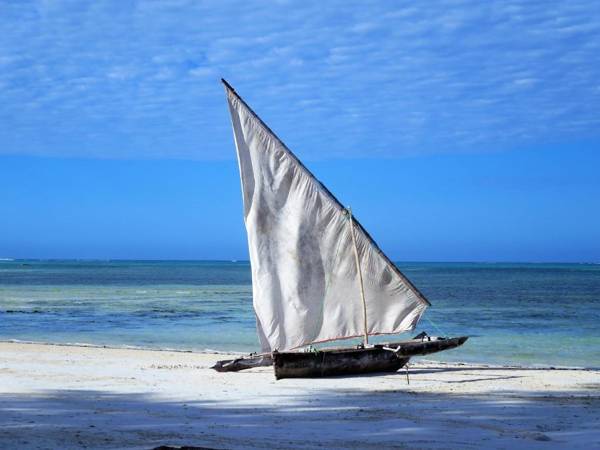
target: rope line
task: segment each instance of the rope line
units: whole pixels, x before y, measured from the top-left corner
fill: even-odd
[[[429,317],[425,317],[426,320],[435,328],[438,333],[440,333],[441,337],[445,337],[449,335],[447,334],[440,329]]]

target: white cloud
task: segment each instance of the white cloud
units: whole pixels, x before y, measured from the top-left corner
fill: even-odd
[[[1,102],[0,153],[125,157],[232,158],[233,152],[226,107],[219,78],[226,77],[278,133],[303,157],[354,157],[376,155],[392,156],[425,152],[515,149],[542,142],[599,138],[600,96],[600,64],[596,62],[600,46],[600,9],[594,1],[553,2],[515,1],[441,1],[404,5],[382,1],[367,3],[216,3],[156,1],[124,6],[122,2],[9,4],[0,5],[0,70]]]
[[[108,78],[118,80],[127,80],[135,77],[136,72],[134,68],[130,67],[121,66],[117,66],[110,69],[107,75]]]
[[[198,68],[191,69],[188,73],[194,77],[214,77],[215,75],[215,71],[213,68],[209,67],[196,67]]]

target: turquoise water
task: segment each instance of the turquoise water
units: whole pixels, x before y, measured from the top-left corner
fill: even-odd
[[[15,340],[194,350],[253,351],[258,349],[252,306],[250,268],[248,262],[88,261],[52,261],[21,260],[17,261],[0,261],[0,340]],[[424,329],[433,335],[468,335],[472,338],[462,348],[434,355],[435,359],[506,364],[600,367],[600,265],[584,264],[489,264],[467,263],[398,263],[399,267],[434,304],[426,313],[417,332]]]

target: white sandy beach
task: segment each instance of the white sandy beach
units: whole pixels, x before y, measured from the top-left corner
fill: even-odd
[[[524,369],[422,362],[411,365],[409,386],[403,370],[396,374],[318,379],[290,379],[275,381],[271,367],[236,373],[216,373],[208,368],[223,355],[176,352],[10,343],[0,343],[0,448],[129,448],[150,449],[161,445],[240,449],[255,448],[500,448],[546,449],[553,448],[600,448],[600,372],[591,370]]]

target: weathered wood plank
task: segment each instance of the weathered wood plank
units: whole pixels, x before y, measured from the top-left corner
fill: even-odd
[[[270,366],[274,363],[271,355],[257,355],[255,356],[250,356],[229,360],[225,360],[219,361],[213,366],[211,368],[219,372],[233,372],[263,366]]]
[[[467,336],[460,336],[462,337],[427,340],[429,338],[425,338],[422,340],[414,340],[403,342],[387,344],[387,347],[396,349],[395,353],[401,356],[420,356],[455,348],[463,344],[468,338]]]

